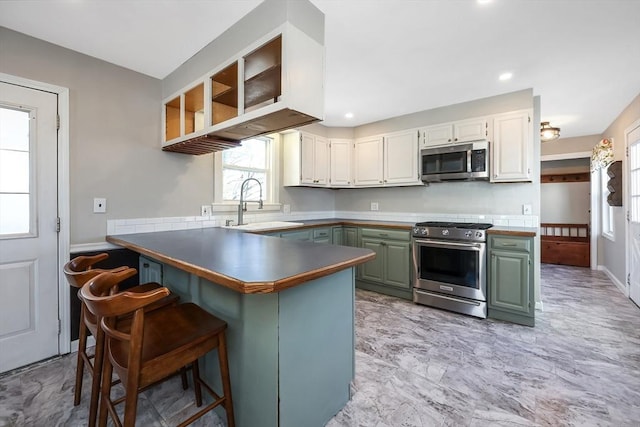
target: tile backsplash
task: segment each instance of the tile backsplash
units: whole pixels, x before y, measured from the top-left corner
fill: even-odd
[[[439,221],[480,222],[491,223],[497,226],[522,227],[539,228],[539,217],[531,215],[506,215],[417,213],[380,212],[364,211],[305,211],[286,214],[280,212],[252,213],[245,214],[244,218],[247,223],[270,221],[297,221],[338,218],[344,219],[375,220],[414,223],[424,221]],[[164,217],[154,218],[120,219],[107,221],[107,235],[116,235],[162,231],[181,230],[223,226],[227,220],[236,221],[236,215],[222,214],[209,216]]]

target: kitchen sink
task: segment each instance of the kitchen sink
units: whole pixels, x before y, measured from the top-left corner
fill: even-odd
[[[237,225],[223,226],[223,228],[235,229],[249,231],[265,231],[275,229],[291,228],[301,226],[305,223],[296,222],[280,221],[269,221],[267,222],[260,222],[252,223],[241,225]]]

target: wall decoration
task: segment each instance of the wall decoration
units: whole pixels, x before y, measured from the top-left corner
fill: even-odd
[[[607,197],[607,201],[610,206],[622,206],[622,161],[616,161],[611,163],[607,170],[607,173],[609,177],[609,180],[607,184],[607,189],[609,190],[609,194]]]
[[[594,147],[592,151],[591,164],[591,170],[596,171],[606,167],[613,162],[614,157],[613,146],[613,141],[610,139],[604,138]]]

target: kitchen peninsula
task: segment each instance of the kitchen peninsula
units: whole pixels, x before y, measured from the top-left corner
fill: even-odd
[[[228,348],[234,406],[237,426],[284,426],[323,425],[345,405],[349,398],[350,383],[354,377],[354,324],[355,282],[354,267],[375,257],[374,252],[367,249],[293,241],[220,228],[198,229],[112,236],[107,236],[107,241],[128,248],[163,264],[162,282],[185,301],[195,302],[228,323]],[[208,354],[201,368],[209,381],[218,386],[216,354]]]

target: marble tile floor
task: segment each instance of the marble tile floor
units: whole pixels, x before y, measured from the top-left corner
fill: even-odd
[[[621,293],[602,272],[582,268],[542,265],[542,292],[545,310],[536,312],[536,326],[532,328],[489,319],[483,320],[417,305],[398,299],[360,290],[356,294],[356,377],[351,401],[326,425],[330,427],[498,426],[640,426],[640,309]],[[0,426],[74,426],[86,424],[87,398],[78,408],[72,405],[75,353],[41,363],[0,377]],[[193,406],[192,389],[183,393],[177,378],[145,392],[140,398],[138,424],[142,426],[172,426]],[[205,426],[223,425],[214,413],[194,425]]]

